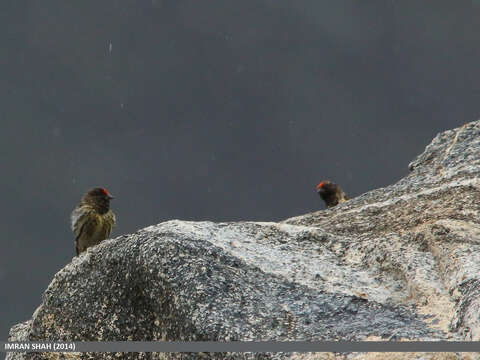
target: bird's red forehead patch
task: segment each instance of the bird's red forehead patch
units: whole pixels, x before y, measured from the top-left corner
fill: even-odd
[[[109,193],[105,188],[101,188],[101,192],[102,191],[104,195],[109,195]]]
[[[319,183],[316,187],[317,190],[320,190],[326,183],[327,182],[323,181]]]

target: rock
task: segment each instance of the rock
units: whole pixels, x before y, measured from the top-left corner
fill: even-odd
[[[396,184],[369,192],[333,208],[289,219],[279,223],[251,222],[226,223],[171,221],[148,227],[132,234],[105,241],[82,254],[56,274],[44,295],[42,303],[28,322],[12,327],[9,340],[141,341],[172,340],[192,341],[279,340],[480,340],[480,226],[479,222],[480,122],[473,122],[456,129],[439,134],[419,157],[410,164],[411,173]],[[214,359],[323,359],[348,357],[340,354],[234,353],[214,353],[205,356]],[[124,358],[198,358],[198,354],[132,354],[123,354]],[[425,359],[458,359],[469,355],[445,354],[423,354]],[[38,358],[38,354],[11,354],[8,359]],[[348,358],[373,359],[375,354],[350,354]],[[95,358],[118,358],[114,354],[100,353]],[[414,359],[414,354],[390,358]],[[78,358],[78,354],[64,354],[66,358]]]

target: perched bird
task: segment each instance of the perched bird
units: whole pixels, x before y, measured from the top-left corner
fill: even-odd
[[[339,185],[329,181],[321,181],[316,187],[317,192],[321,198],[325,201],[327,207],[330,208],[335,206],[348,200],[349,199]]]
[[[72,212],[71,217],[71,228],[75,236],[75,246],[77,255],[83,252],[89,247],[96,245],[108,237],[116,221],[114,213],[109,209],[110,201],[113,197],[103,188],[93,188],[86,193]]]

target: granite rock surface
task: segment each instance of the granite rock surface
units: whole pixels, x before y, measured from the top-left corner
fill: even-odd
[[[82,254],[56,274],[31,319],[12,328],[9,340],[142,341],[335,340],[480,340],[480,120],[439,134],[409,166],[410,173],[395,184],[363,194],[333,208],[304,215],[278,222],[243,222],[227,223],[170,221],[142,229],[136,233],[105,241]],[[211,354],[173,353],[123,353],[121,358],[146,359],[202,358],[215,359],[377,359],[374,354],[215,353]],[[59,354],[9,353],[7,359],[62,358]],[[423,354],[425,359],[445,359],[476,358],[473,354],[438,354]],[[117,354],[91,354],[65,353],[63,358],[118,358]],[[415,354],[396,354],[388,357],[394,359],[415,359]]]

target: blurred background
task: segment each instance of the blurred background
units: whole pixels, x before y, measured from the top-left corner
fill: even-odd
[[[6,340],[10,326],[30,318],[54,274],[72,260],[74,250],[68,215],[85,191],[93,186],[104,186],[117,198],[111,203],[119,221],[111,236],[116,236],[171,219],[226,221],[254,220],[275,221],[325,208],[313,188],[322,178],[338,182],[351,197],[393,183],[408,173],[408,164],[440,132],[480,118],[480,1],[413,1],[229,0],[86,0],[71,2],[60,0],[4,0],[0,2],[0,97],[2,186],[4,205],[0,211],[3,250],[0,254],[0,339]]]

